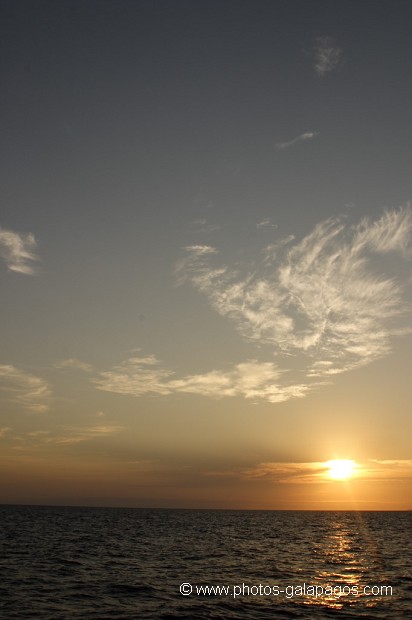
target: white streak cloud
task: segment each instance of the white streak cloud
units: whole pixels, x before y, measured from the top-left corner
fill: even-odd
[[[35,238],[31,233],[25,235],[4,229],[0,227],[0,257],[4,259],[9,270],[15,272],[27,275],[33,275],[35,272],[33,264],[38,258],[34,251],[37,245]]]
[[[272,230],[272,231],[277,228],[277,225],[273,223],[271,219],[269,218],[265,218],[265,219],[261,221],[256,224],[256,228],[259,230]]]
[[[43,443],[62,445],[68,445],[80,443],[98,438],[102,438],[121,431],[125,427],[119,426],[109,425],[107,426],[73,427],[63,427],[63,435],[52,435],[44,439]]]
[[[79,370],[83,372],[90,372],[93,370],[93,366],[90,364],[82,361],[75,358],[69,358],[60,362],[56,364],[56,368],[61,369],[72,369]]]
[[[0,365],[0,390],[6,394],[10,402],[20,405],[26,411],[37,413],[43,413],[47,411],[49,407],[49,402],[51,395],[51,391],[48,384],[43,379],[25,372],[11,365]]]
[[[284,149],[292,146],[299,142],[300,142],[312,139],[317,136],[317,132],[305,132],[289,141],[285,142],[277,142],[274,146],[278,149]]]

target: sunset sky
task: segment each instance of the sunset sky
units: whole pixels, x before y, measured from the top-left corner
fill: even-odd
[[[254,0],[1,1],[2,95],[0,250],[0,502],[107,506],[296,509],[412,509],[412,268],[412,82],[411,3],[407,1],[356,2]],[[352,459],[356,466],[348,478],[333,477],[328,461]]]

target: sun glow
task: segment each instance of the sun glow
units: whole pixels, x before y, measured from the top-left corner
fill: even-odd
[[[331,460],[326,463],[327,467],[328,467],[327,476],[335,480],[345,480],[353,477],[356,467],[355,461],[347,459],[341,460]]]

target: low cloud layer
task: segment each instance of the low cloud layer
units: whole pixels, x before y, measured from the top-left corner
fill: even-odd
[[[35,249],[37,245],[35,238],[31,233],[25,235],[8,230],[0,228],[0,257],[4,259],[9,270],[15,272],[27,275],[35,275],[34,263],[39,259],[35,253]]]
[[[330,462],[262,462],[250,467],[241,467],[231,470],[209,471],[207,475],[213,477],[248,480],[266,480],[272,483],[300,484],[321,483],[337,484],[335,480],[328,473],[330,469]],[[412,479],[412,460],[382,460],[370,459],[356,464],[353,473],[353,478],[357,480],[366,480],[370,482],[377,480],[397,480]]]
[[[48,430],[39,430],[21,433],[10,433],[11,429],[7,429],[9,443],[20,451],[30,451],[37,448],[51,447],[55,446],[59,448],[97,440],[106,438],[123,430],[125,427],[115,425],[95,426],[82,427],[64,426],[57,427],[54,431]]]

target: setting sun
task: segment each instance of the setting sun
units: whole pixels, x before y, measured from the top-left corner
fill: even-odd
[[[327,475],[331,478],[337,480],[345,480],[352,477],[357,464],[353,460],[345,459],[343,460],[331,460],[326,463],[328,467]]]

